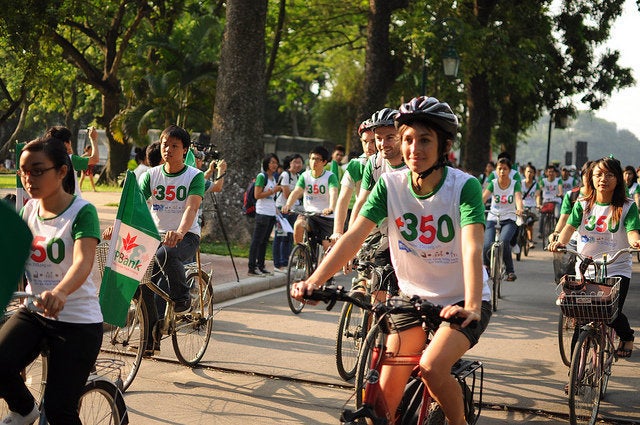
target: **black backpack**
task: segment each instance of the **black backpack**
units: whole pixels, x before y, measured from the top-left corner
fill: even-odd
[[[255,217],[256,213],[255,183],[256,179],[252,179],[252,180],[245,191],[243,195],[243,200],[242,213],[249,217]]]

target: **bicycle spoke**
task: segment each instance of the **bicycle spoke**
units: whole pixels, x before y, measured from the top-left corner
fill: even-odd
[[[569,379],[569,403],[570,421],[572,425],[592,425],[596,422],[600,400],[602,370],[600,366],[601,355],[599,343],[595,337],[588,332],[583,331],[580,335],[574,351]]]

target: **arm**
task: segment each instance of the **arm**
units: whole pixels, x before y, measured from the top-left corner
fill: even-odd
[[[632,230],[627,233],[628,241],[630,246],[636,248],[640,248],[640,234],[638,230]]]
[[[465,301],[464,309],[462,310],[457,306],[446,306],[443,310],[441,314],[444,318],[449,318],[457,315],[466,319],[462,326],[465,327],[473,320],[480,320],[481,313],[483,282],[482,259],[482,252],[484,233],[484,226],[479,223],[465,225],[461,230],[462,246],[462,264],[464,273]]]
[[[210,165],[204,174],[204,179],[209,179],[213,174],[214,169],[217,170],[216,175],[217,176],[209,189],[209,192],[221,192],[224,184],[224,177],[226,174],[227,169],[227,165],[225,160],[221,160],[218,164],[213,160]]]
[[[516,212],[517,215],[521,215],[524,210],[522,195],[521,191],[517,191],[516,193],[515,191]]]
[[[348,232],[343,235],[329,252],[312,275],[305,281],[301,281],[294,284],[291,295],[298,300],[302,300],[304,295],[310,293],[332,277],[336,273],[341,269],[347,259],[352,259],[362,245],[362,243],[370,232],[375,226],[374,222],[363,216],[359,216],[354,225],[350,227]]]
[[[49,317],[57,318],[58,314],[64,307],[67,297],[81,287],[91,272],[95,256],[95,252],[98,240],[92,237],[75,239],[73,249],[73,263],[59,283],[50,291],[44,291],[41,295],[42,302],[41,304],[44,310],[44,314]]]
[[[484,203],[488,202],[487,201],[491,195],[491,193],[488,189],[484,189],[482,193],[482,202]]]
[[[302,187],[296,186],[294,190],[289,195],[285,204],[282,208],[282,212],[285,214],[289,212],[291,209],[296,200],[299,199],[302,194],[304,189]]]
[[[337,237],[343,233],[344,229],[344,223],[346,219],[348,206],[353,193],[353,189],[347,186],[342,185],[340,191],[334,212],[334,222],[332,239],[337,239]],[[337,236],[334,238],[333,236]]]
[[[185,207],[180,224],[175,231],[168,231],[165,236],[164,243],[168,247],[174,247],[183,239],[184,235],[188,232],[197,216],[200,205],[202,201],[202,197],[198,195],[189,195],[186,200]]]
[[[348,226],[349,229],[353,225],[357,218],[362,207],[366,201],[371,191],[365,189],[361,186],[360,190],[357,197],[356,201],[352,209],[351,217]]]
[[[335,208],[338,196],[338,190],[340,190],[336,187],[330,187],[329,190],[330,202],[330,206],[322,211],[324,215],[328,215],[332,214],[335,210]]]
[[[89,129],[89,136],[90,142],[92,149],[92,153],[89,159],[89,165],[93,165],[99,162],[99,152],[97,144],[98,137],[98,133],[94,126]]]

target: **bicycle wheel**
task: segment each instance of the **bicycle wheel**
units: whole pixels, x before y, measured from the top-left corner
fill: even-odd
[[[560,312],[558,324],[558,339],[560,355],[563,363],[567,366],[571,366],[571,350],[573,335],[577,324],[575,319],[566,316]]]
[[[295,300],[291,296],[292,285],[296,282],[307,279],[312,272],[311,267],[311,260],[309,250],[307,246],[298,244],[293,249],[290,256],[287,274],[286,296],[289,307],[294,314],[299,314],[305,306],[303,302]]]
[[[615,348],[613,342],[615,339],[615,331],[611,328],[606,329],[605,344],[602,360],[602,382],[600,395],[601,399],[604,398],[607,389],[613,363],[615,360],[614,352],[615,354]]]
[[[129,423],[127,410],[122,393],[113,382],[103,379],[98,379],[88,381],[80,398],[78,408],[80,419],[83,424],[102,425],[117,425]]]
[[[549,242],[549,236],[553,233],[556,224],[554,215],[546,212],[543,216],[544,221],[543,226],[543,244],[546,246]]]
[[[200,272],[200,280],[196,270],[187,275],[186,282],[190,289],[190,293],[192,309],[190,313],[175,315],[175,324],[172,334],[172,341],[175,354],[181,363],[188,366],[196,366],[205,354],[210,339],[213,323],[213,291],[209,276],[204,272]]]
[[[115,327],[105,323],[104,326],[103,341],[99,358],[113,359],[123,365],[120,370],[114,370],[105,377],[115,382],[122,381],[122,392],[126,391],[133,381],[140,367],[142,360],[148,337],[145,333],[147,317],[147,309],[142,297],[139,288],[135,294],[131,302],[127,317],[127,321],[124,327]]]
[[[368,379],[375,375],[377,380],[378,375],[372,368],[372,358],[375,351],[377,361],[382,360],[377,347],[378,338],[381,331],[379,326],[375,325],[368,332],[360,351],[359,357],[357,364],[354,386],[356,394],[356,409],[362,406],[365,395],[365,389]],[[378,415],[384,415],[384,412],[377,412]],[[369,400],[367,401],[370,403],[373,401]]]
[[[599,406],[602,381],[602,371],[601,367],[602,355],[596,335],[584,330],[580,335],[574,349],[569,377],[569,416],[571,425],[592,425],[596,423]]]
[[[350,303],[344,303],[341,313],[337,331],[336,344],[336,367],[341,378],[348,381],[354,378],[356,370],[359,352],[367,332],[370,313]]]
[[[497,311],[498,305],[498,300],[501,296],[500,292],[500,288],[502,279],[502,246],[499,244],[493,244],[491,251],[490,267],[491,265],[491,276],[493,285],[492,290],[492,307],[494,312]]]

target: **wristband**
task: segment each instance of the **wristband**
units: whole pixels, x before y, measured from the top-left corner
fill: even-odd
[[[226,172],[221,175],[216,177],[217,178],[213,181],[217,181],[225,177],[227,173]]]

